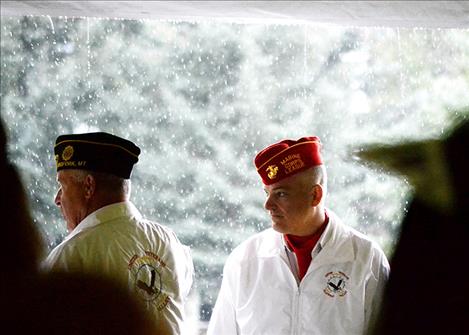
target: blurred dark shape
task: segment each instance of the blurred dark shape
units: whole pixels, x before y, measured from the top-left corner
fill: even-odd
[[[467,322],[467,304],[469,297],[467,286],[468,249],[466,244],[469,239],[469,160],[467,156],[469,152],[469,118],[459,121],[442,139],[408,143],[385,147],[381,146],[369,148],[357,155],[367,160],[383,165],[388,169],[406,176],[414,188],[414,195],[402,224],[400,236],[391,261],[391,272],[380,316],[370,334],[380,335],[395,334],[469,334]]]
[[[391,262],[391,272],[380,317],[373,334],[443,334],[460,334],[467,333],[468,327],[466,323],[468,294],[466,289],[467,283],[467,248],[465,244],[468,239],[468,230],[467,219],[457,215],[447,215],[436,211],[419,200],[414,198],[403,222],[400,238]]]
[[[158,334],[154,331],[153,324],[146,311],[140,305],[139,301],[130,296],[128,291],[105,278],[79,274],[57,272],[44,275],[37,276],[34,281],[28,281],[26,286],[12,285],[10,289],[15,297],[10,302],[8,308],[2,310],[13,334],[82,335],[87,334],[112,335],[119,334],[125,335],[134,334]]]
[[[6,164],[7,160],[7,142],[5,130],[3,123],[3,122],[0,118],[0,164],[2,167]]]
[[[57,272],[42,275],[39,271],[39,263],[43,253],[43,242],[32,221],[27,200],[20,177],[15,166],[9,163],[7,155],[7,135],[0,119],[0,182],[1,196],[0,207],[2,215],[2,232],[0,240],[2,259],[2,273],[0,279],[0,334],[77,334],[155,334],[154,326],[147,312],[134,297],[130,295],[127,289],[100,277],[78,274],[69,274]]]
[[[15,276],[21,273],[34,273],[40,258],[43,254],[43,246],[42,241],[38,232],[34,227],[21,181],[16,169],[13,165],[9,163],[7,157],[6,136],[2,123],[1,128],[1,170],[0,185],[1,195],[0,210],[2,214],[2,237],[0,245],[0,251],[3,256],[2,267],[7,271],[3,272],[6,280],[8,276]]]
[[[455,129],[445,140],[445,151],[450,172],[450,182],[453,186],[452,188],[454,192],[454,210],[464,222],[466,227],[468,226],[469,222],[469,144],[469,115],[468,118],[457,127]]]

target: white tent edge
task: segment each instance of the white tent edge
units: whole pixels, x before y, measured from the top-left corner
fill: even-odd
[[[1,16],[21,16],[84,17],[134,19],[197,21],[217,20],[246,23],[265,22],[298,24],[302,23],[319,24],[329,24],[345,26],[365,26],[419,28],[469,28],[469,1],[0,1]]]

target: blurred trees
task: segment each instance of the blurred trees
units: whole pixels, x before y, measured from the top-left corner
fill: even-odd
[[[9,131],[11,158],[17,163],[27,186],[36,223],[52,248],[64,237],[65,227],[53,203],[56,186],[52,144],[58,134],[102,130],[130,138],[142,148],[141,160],[134,171],[132,199],[147,217],[172,227],[183,242],[192,247],[197,273],[196,283],[202,305],[201,318],[208,318],[219,288],[221,271],[226,255],[246,237],[269,226],[269,220],[263,209],[263,190],[252,163],[255,152],[280,139],[316,135],[322,138],[329,177],[328,205],[349,224],[372,236],[391,254],[409,189],[405,182],[387,174],[369,170],[353,162],[350,151],[365,143],[434,136],[441,133],[454,110],[469,105],[469,30],[442,30],[328,27],[324,26],[170,22],[29,17],[1,18],[1,112]]]

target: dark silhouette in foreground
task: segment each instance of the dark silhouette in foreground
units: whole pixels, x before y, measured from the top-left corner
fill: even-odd
[[[359,154],[363,158],[382,165],[407,177],[414,188],[414,195],[402,224],[400,236],[391,261],[391,273],[379,319],[370,333],[376,335],[399,334],[466,334],[469,328],[467,324],[467,303],[469,296],[467,289],[467,276],[469,229],[469,157],[469,122],[466,118],[440,139],[401,144],[396,146],[370,148]]]

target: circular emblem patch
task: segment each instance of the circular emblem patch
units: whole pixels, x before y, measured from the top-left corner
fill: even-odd
[[[158,311],[164,310],[170,301],[170,298],[164,289],[164,281],[163,277],[167,276],[167,264],[156,254],[146,250],[143,255],[135,255],[129,260],[128,269],[132,275],[133,279],[134,290],[139,298],[149,303],[153,304]]]
[[[71,146],[66,146],[62,154],[62,157],[64,161],[66,161],[70,160],[73,155],[74,151],[73,147]]]
[[[325,275],[326,279],[326,286],[323,291],[327,295],[331,297],[339,296],[340,297],[344,296],[347,292],[346,287],[346,283],[349,278],[345,273],[340,271],[336,272],[330,272]]]

